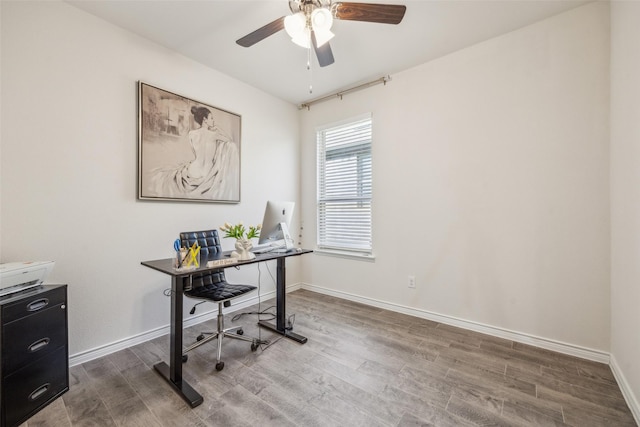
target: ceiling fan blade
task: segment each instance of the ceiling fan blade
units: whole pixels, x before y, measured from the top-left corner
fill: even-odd
[[[335,16],[337,19],[380,23],[393,24],[399,24],[402,20],[406,10],[406,6],[402,5],[378,4],[370,3],[340,2],[335,5]]]
[[[319,47],[317,45],[316,39],[313,33],[311,39],[312,39],[313,45],[320,67],[324,67],[330,65],[334,63],[334,59],[332,51],[329,42],[326,43]]]
[[[283,29],[284,29],[284,16],[283,16],[250,33],[236,41],[237,44],[244,47],[249,47],[262,40],[270,36]]]

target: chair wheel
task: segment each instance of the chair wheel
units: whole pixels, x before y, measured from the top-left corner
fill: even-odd
[[[251,351],[254,352],[258,349],[259,345],[255,340],[254,340],[251,345]]]
[[[217,371],[221,371],[224,367],[224,362],[219,362],[217,363],[216,363],[215,367]]]
[[[196,340],[199,341],[203,340],[204,338],[204,334],[201,334],[197,336]]]
[[[184,354],[182,356],[182,363],[186,363],[188,360],[188,355]]]
[[[238,334],[236,335],[243,335],[244,332],[243,329],[238,329],[236,333]]]

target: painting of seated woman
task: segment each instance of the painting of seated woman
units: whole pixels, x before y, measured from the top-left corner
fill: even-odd
[[[241,120],[240,116],[140,82],[139,89],[139,199],[236,203],[240,201],[240,138]]]

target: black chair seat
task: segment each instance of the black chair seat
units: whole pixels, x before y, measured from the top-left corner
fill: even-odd
[[[218,282],[217,284],[208,286],[200,286],[184,292],[186,296],[193,298],[210,300],[216,302],[228,300],[252,291],[256,289],[255,286],[239,284],[231,284],[224,282],[222,283]]]

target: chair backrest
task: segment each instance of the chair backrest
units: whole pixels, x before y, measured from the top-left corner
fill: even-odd
[[[186,232],[180,232],[180,238],[182,247],[191,247],[196,241],[200,247],[200,263],[204,265],[210,260],[214,259],[219,256],[222,252],[218,231],[214,229],[212,230]],[[223,269],[207,273],[195,275],[190,279],[193,284],[194,288],[202,286],[214,286],[219,283],[226,281]]]
[[[202,264],[219,256],[222,252],[221,245],[217,229],[212,230],[185,232],[180,232],[180,238],[182,247],[191,247],[196,241],[200,247],[200,259]]]

